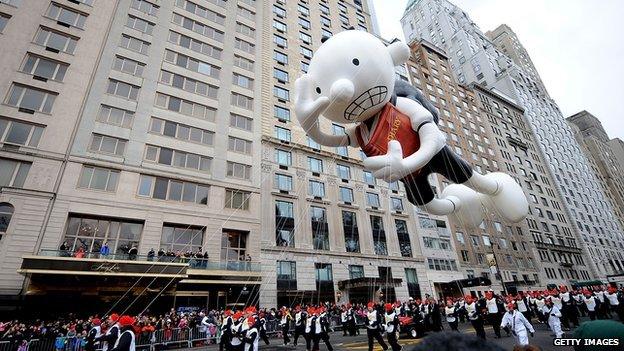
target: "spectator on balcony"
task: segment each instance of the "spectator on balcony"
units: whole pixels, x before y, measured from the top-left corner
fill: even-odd
[[[64,257],[69,257],[70,255],[69,251],[70,249],[70,248],[66,241],[64,241],[59,248],[59,256]]]
[[[147,260],[149,261],[153,261],[155,256],[155,251],[152,247],[149,252],[147,254]]]
[[[138,253],[138,248],[136,247],[136,243],[132,243],[130,249],[128,250],[129,260],[136,260],[136,257]]]
[[[85,252],[84,247],[80,246],[76,251],[74,254],[74,257],[77,258],[84,258],[85,254]]]
[[[160,248],[157,254],[158,256],[158,260],[161,261],[166,254],[166,253],[163,248]]]
[[[100,249],[100,257],[103,258],[107,258],[108,254],[109,256],[110,250],[107,242],[105,242]]]

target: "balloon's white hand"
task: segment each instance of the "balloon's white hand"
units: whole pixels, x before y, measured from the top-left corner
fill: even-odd
[[[303,75],[295,81],[295,114],[301,125],[306,130],[310,129],[312,124],[316,124],[322,112],[326,109],[330,102],[328,97],[322,96],[315,99],[313,95],[313,83],[311,78],[306,74]]]
[[[389,141],[386,155],[376,156],[366,158],[363,162],[364,166],[373,173],[374,178],[382,179],[388,182],[393,182],[402,179],[410,173],[404,162],[401,144],[396,140]]]

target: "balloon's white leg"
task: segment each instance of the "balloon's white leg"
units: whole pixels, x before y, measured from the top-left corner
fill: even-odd
[[[436,215],[446,215],[450,214],[454,212],[458,206],[460,201],[457,197],[453,196],[449,196],[448,198],[438,199],[440,198],[435,198],[431,201],[425,205],[421,206],[426,212]]]

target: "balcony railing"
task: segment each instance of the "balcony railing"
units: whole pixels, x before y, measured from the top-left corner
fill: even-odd
[[[173,263],[178,264],[187,264],[189,269],[216,270],[241,271],[247,271],[258,272],[262,269],[259,262],[249,261],[211,261],[208,259],[180,256],[169,256],[165,255],[161,256],[153,255],[135,255],[124,253],[117,253],[104,255],[98,252],[87,252],[79,253],[61,250],[53,250],[41,249],[38,256],[55,257],[62,257],[70,259],[81,260],[83,259],[109,261],[127,261],[150,262],[161,264]]]

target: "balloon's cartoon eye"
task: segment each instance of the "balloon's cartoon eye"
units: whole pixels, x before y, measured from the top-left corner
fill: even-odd
[[[319,94],[321,94],[321,90],[320,87],[316,87],[316,92]]]
[[[356,66],[360,65],[359,64],[359,60],[356,58],[355,57],[352,61],[352,63]]]

